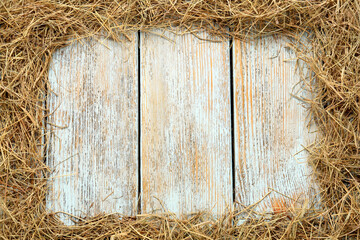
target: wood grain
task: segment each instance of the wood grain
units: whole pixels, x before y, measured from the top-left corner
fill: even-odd
[[[88,215],[92,216],[102,212],[110,213],[117,212],[124,214],[136,214],[138,175],[137,176],[138,159],[138,98],[137,43],[136,34],[131,34],[133,41],[120,43],[103,39],[99,43],[93,39],[75,43],[59,50],[54,54],[49,74],[49,80],[53,91],[48,98],[48,104],[50,111],[55,113],[49,117],[48,131],[50,131],[47,161],[50,167],[55,169],[51,176],[50,189],[47,199],[47,207],[53,211],[63,211],[78,216]],[[63,215],[62,219],[68,224],[67,216]]]
[[[248,206],[255,203],[271,191],[276,190],[265,198],[256,210],[271,210],[276,212],[287,205],[292,204],[298,198],[305,199],[309,197],[311,193],[310,169],[306,162],[306,151],[298,152],[314,140],[314,134],[309,132],[307,125],[307,112],[302,103],[290,95],[303,96],[307,94],[301,88],[299,72],[295,72],[296,66],[295,53],[286,46],[289,40],[284,37],[274,35],[253,40],[243,41],[235,41],[233,49],[234,70],[235,142],[236,188],[236,200],[243,205]],[[283,196],[279,193],[285,194],[293,200]]]
[[[222,213],[228,204],[232,205],[231,130],[230,92],[230,70],[229,45],[226,41],[222,43],[206,42],[202,41],[191,35],[176,36],[171,33],[158,30],[156,34],[142,33],[140,38],[141,60],[141,165],[142,197],[142,213],[148,213],[158,210],[184,214],[199,210],[211,210],[217,214]],[[206,34],[200,34],[201,37],[206,38]]]

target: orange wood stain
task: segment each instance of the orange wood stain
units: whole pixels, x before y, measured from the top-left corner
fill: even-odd
[[[288,210],[288,205],[284,199],[284,198],[279,197],[281,198],[274,198],[271,200],[271,204],[273,212],[276,214],[286,213]]]
[[[142,111],[143,116],[141,124],[142,132],[142,146],[147,149],[146,154],[142,154],[142,162],[144,167],[143,171],[149,174],[143,174],[141,178],[148,178],[149,190],[146,195],[142,194],[143,198],[147,199],[143,207],[144,213],[161,207],[155,197],[161,199],[166,207],[172,212],[181,213],[207,209],[213,206],[215,199],[219,199],[214,212],[219,213],[225,209],[225,203],[231,202],[232,187],[231,182],[231,142],[225,139],[231,139],[231,130],[230,121],[223,121],[230,118],[230,101],[228,100],[230,88],[229,50],[228,52],[226,64],[222,64],[224,48],[228,48],[228,43],[215,43],[202,41],[191,35],[177,36],[167,32],[167,36],[175,41],[175,45],[171,42],[172,48],[167,48],[170,42],[155,35],[144,33],[141,40],[142,61],[146,62],[141,71],[141,75],[151,80],[151,84],[141,86],[141,100],[148,103],[148,108]],[[155,96],[152,90],[160,81],[165,87],[166,100],[159,104],[149,106],[150,100]],[[156,134],[156,144],[152,141]],[[164,114],[166,108],[168,112]]]
[[[235,129],[236,198],[236,200],[247,206],[258,201],[272,188],[288,196],[300,191],[306,195],[310,194],[310,167],[303,163],[299,163],[293,155],[299,151],[313,140],[314,136],[306,131],[306,110],[291,97],[292,87],[300,82],[300,76],[295,73],[295,62],[284,62],[285,59],[293,58],[294,53],[282,50],[286,45],[287,38],[281,38],[276,42],[270,37],[263,37],[252,40],[242,41],[234,40],[234,77]],[[273,208],[281,212],[284,205],[283,200],[274,201],[267,197],[260,205]],[[306,158],[306,151],[301,156]]]

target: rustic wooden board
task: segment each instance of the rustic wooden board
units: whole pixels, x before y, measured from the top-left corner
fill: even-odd
[[[73,44],[58,51],[54,54],[49,75],[49,80],[53,91],[48,98],[48,105],[51,112],[56,111],[49,118],[48,128],[51,132],[49,139],[49,144],[47,161],[49,166],[56,169],[51,176],[50,191],[47,200],[47,207],[54,211],[63,211],[78,216],[117,212],[124,214],[136,214],[138,183],[138,93],[137,34],[130,34],[133,41],[120,43],[102,39],[100,43],[93,39]],[[71,223],[63,217],[64,222]],[[66,127],[61,129],[54,126]]]
[[[306,163],[306,152],[297,153],[314,140],[314,134],[310,133],[307,127],[307,111],[300,101],[291,96],[291,93],[298,96],[306,94],[298,84],[300,80],[300,73],[295,73],[296,63],[296,54],[286,45],[290,40],[280,36],[267,36],[255,40],[241,41],[235,41],[233,49],[234,70],[235,142],[236,188],[236,201],[247,206],[255,203],[273,189],[293,199],[286,198],[275,192],[266,197],[256,210],[272,210],[277,211],[286,205],[294,203],[294,199],[301,197],[303,199],[307,198],[312,191],[310,181],[310,169]]]
[[[142,213],[147,213],[158,210],[183,214],[198,210],[212,210],[217,214],[222,213],[225,209],[227,204],[232,204],[232,175],[231,142],[230,78],[230,70],[229,45],[226,41],[222,43],[204,42],[191,35],[176,36],[168,32],[163,33],[160,29],[156,34],[142,33],[140,38],[141,60],[141,148]],[[204,39],[206,34],[200,34]]]

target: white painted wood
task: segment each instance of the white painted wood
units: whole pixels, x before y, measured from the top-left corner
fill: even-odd
[[[78,216],[88,215],[92,216],[103,212],[107,213],[118,212],[122,214],[135,214],[137,201],[138,133],[138,102],[137,43],[136,34],[131,34],[132,41],[119,43],[109,40],[101,39],[102,44],[94,40],[88,40],[60,49],[54,54],[50,69],[49,78],[53,93],[49,94],[48,101],[49,111],[55,113],[49,117],[48,130],[51,130],[47,160],[50,168],[56,168],[51,177],[50,188],[47,200],[47,207],[53,211],[62,211]],[[61,217],[67,224],[71,223],[65,215]]]
[[[49,132],[48,165],[56,170],[52,173],[46,207],[53,211],[67,212],[76,216],[93,215],[103,212],[109,213],[114,212],[131,215],[136,213],[138,182],[138,140],[141,145],[141,204],[143,213],[167,210],[181,215],[196,211],[211,210],[217,214],[223,213],[232,202],[231,109],[230,102],[230,60],[228,43],[205,42],[191,35],[178,36],[157,29],[156,34],[141,33],[141,140],[138,139],[138,107],[137,42],[135,33],[130,35],[134,40],[130,42],[116,43],[105,39],[103,45],[93,40],[77,43],[56,52],[53,57],[49,77],[53,92],[49,95],[48,106],[54,114],[49,117]],[[246,206],[258,201],[273,189],[292,198],[306,198],[311,195],[310,170],[306,163],[307,153],[300,151],[314,139],[314,135],[307,132],[306,108],[290,94],[300,95],[300,75],[295,73],[295,61],[283,62],[288,59],[295,59],[295,54],[286,47],[287,39],[279,36],[270,36],[251,41],[234,41],[233,55],[234,67],[234,101],[236,188],[236,201]],[[275,192],[264,199],[257,210],[278,210],[293,201]],[[66,216],[62,214],[62,220],[71,225]],[[206,38],[206,34],[202,32],[201,37]]]
[[[294,199],[300,198],[305,199],[311,195],[310,168],[306,163],[307,151],[298,152],[314,140],[314,134],[309,132],[307,125],[307,112],[303,103],[290,95],[305,96],[305,92],[301,91],[300,76],[299,72],[295,73],[296,63],[296,54],[286,46],[289,40],[277,35],[244,41],[234,41],[233,55],[234,65],[235,147],[236,181],[236,200],[243,205],[248,206],[257,202],[273,189]],[[260,204],[257,211],[269,210],[278,211],[286,206],[290,206],[295,201],[274,192]]]
[[[230,69],[229,46],[228,42],[218,43],[202,41],[191,35],[177,36],[171,33],[158,30],[157,35],[149,33],[142,33],[140,38],[141,48],[141,151],[142,213],[149,213],[157,210],[173,212],[179,214],[187,214],[194,211],[211,210],[216,214],[224,213],[227,204],[232,205],[231,130],[230,95]],[[206,38],[205,32],[200,37]]]

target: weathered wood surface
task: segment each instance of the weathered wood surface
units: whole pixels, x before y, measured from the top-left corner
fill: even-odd
[[[310,177],[310,169],[306,162],[306,151],[299,152],[313,140],[314,134],[310,134],[307,127],[307,111],[300,101],[294,98],[291,93],[297,96],[307,94],[300,91],[300,74],[295,72],[296,64],[294,52],[287,47],[288,40],[284,37],[276,35],[253,40],[243,41],[235,41],[233,49],[234,73],[234,93],[235,153],[236,177],[236,201],[246,206],[256,203],[270,191],[274,190],[293,198],[293,200],[274,192],[264,199],[257,209],[261,211],[266,210],[273,210],[277,211],[281,208],[291,204],[298,198],[306,199],[311,194]]]
[[[140,189],[142,213],[167,210],[179,214],[185,214],[201,210],[211,210],[216,214],[220,214],[233,203],[232,154],[230,89],[233,88],[234,96],[235,191],[236,201],[246,206],[255,203],[273,189],[295,199],[299,197],[305,198],[311,195],[310,170],[306,163],[307,153],[300,151],[313,140],[314,134],[309,134],[306,125],[307,112],[301,102],[290,95],[302,95],[299,74],[294,73],[296,66],[294,52],[286,47],[287,39],[279,36],[264,37],[256,40],[234,41],[233,50],[233,87],[230,80],[230,54],[229,43],[204,42],[191,35],[177,36],[171,33],[158,30],[155,34],[141,32],[139,53],[136,33],[130,35],[132,42],[115,43],[107,40],[102,44],[93,40],[75,44],[57,51],[54,55],[49,75],[52,91],[48,98],[48,106],[54,114],[49,117],[47,160],[50,168],[56,168],[51,176],[50,189],[47,199],[47,207],[53,211],[67,212],[76,216],[93,215],[102,212],[118,212],[131,215],[136,214],[137,194]],[[274,210],[293,201],[274,192],[265,199],[257,210]],[[140,77],[138,73],[138,54],[140,54]],[[138,139],[138,121],[142,139]],[[137,183],[139,169],[141,183]],[[64,223],[71,223],[63,216]],[[140,90],[137,84],[140,78]],[[201,37],[207,37],[204,32]]]
[[[204,42],[191,35],[176,36],[168,32],[157,31],[157,35],[143,32],[140,39],[141,59],[141,178],[142,213],[149,213],[157,210],[174,212],[180,214],[188,213],[199,210],[212,210],[214,214],[223,213],[227,204],[232,205],[232,171],[231,138],[230,83],[230,70],[229,45],[226,41],[222,43]],[[206,38],[205,33],[200,36]],[[158,35],[163,35],[166,39]]]
[[[88,40],[81,43],[77,43],[59,50],[54,54],[49,75],[49,80],[53,91],[48,98],[48,104],[50,111],[55,113],[49,117],[48,129],[52,131],[49,135],[48,165],[55,170],[51,176],[50,189],[47,200],[47,207],[54,211],[64,211],[76,216],[93,215],[102,212],[119,212],[123,214],[135,214],[136,210],[138,186],[138,102],[137,34],[130,34],[134,41],[121,43],[102,39],[100,43],[94,40]],[[64,222],[71,223],[63,217]],[[61,129],[54,126],[66,127]]]

